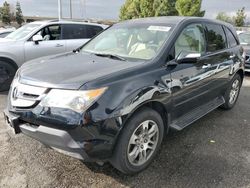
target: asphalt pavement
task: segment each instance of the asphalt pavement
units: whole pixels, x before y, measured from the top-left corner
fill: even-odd
[[[130,187],[193,187],[220,187],[233,188],[246,187],[250,188],[250,75],[248,75],[244,81],[237,105],[231,111],[225,111],[217,109],[191,125],[180,132],[172,132],[165,138],[160,152],[150,167],[138,175],[132,176],[123,175],[108,164],[102,166],[92,163],[83,163],[76,159],[66,156],[46,147],[40,143],[22,134],[14,135],[11,129],[5,125],[1,111],[4,109],[7,93],[0,94],[0,188],[17,188],[22,187],[27,188],[50,187],[87,187],[100,188],[105,187],[109,188]]]

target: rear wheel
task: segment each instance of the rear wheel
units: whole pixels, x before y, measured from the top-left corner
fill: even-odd
[[[236,74],[232,80],[224,96],[225,100],[225,104],[224,104],[221,106],[222,108],[227,110],[233,108],[237,101],[240,91],[240,89],[242,84],[242,80],[239,74]]]
[[[155,111],[149,108],[146,108],[135,113],[132,118],[128,121],[123,130],[118,142],[112,161],[111,160],[112,165],[124,173],[128,174],[132,174],[137,173],[141,171],[147,167],[152,161],[159,149],[163,138],[164,131],[164,127],[162,119],[160,115]]]
[[[16,68],[9,63],[8,62],[0,61],[0,93],[1,91],[5,91],[9,90],[10,86],[16,72]]]

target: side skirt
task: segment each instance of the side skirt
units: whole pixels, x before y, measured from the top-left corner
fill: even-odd
[[[175,130],[179,131],[183,129],[189,125],[196,121],[207,114],[220,106],[225,103],[225,101],[223,97],[218,97],[213,100],[193,110],[182,116],[170,124],[170,128],[174,129]]]

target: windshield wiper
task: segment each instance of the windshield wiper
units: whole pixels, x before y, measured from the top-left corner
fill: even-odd
[[[126,61],[126,59],[120,56],[115,54],[111,54],[99,53],[93,53],[97,56],[104,57],[112,58],[110,59],[115,59],[123,61]]]

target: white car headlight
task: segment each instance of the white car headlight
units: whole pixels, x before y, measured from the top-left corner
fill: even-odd
[[[70,90],[52,89],[45,98],[41,101],[40,105],[44,107],[50,107],[67,108],[77,112],[80,113],[85,111],[105,92],[107,88],[105,87],[106,88],[94,89],[96,90],[78,91]]]

